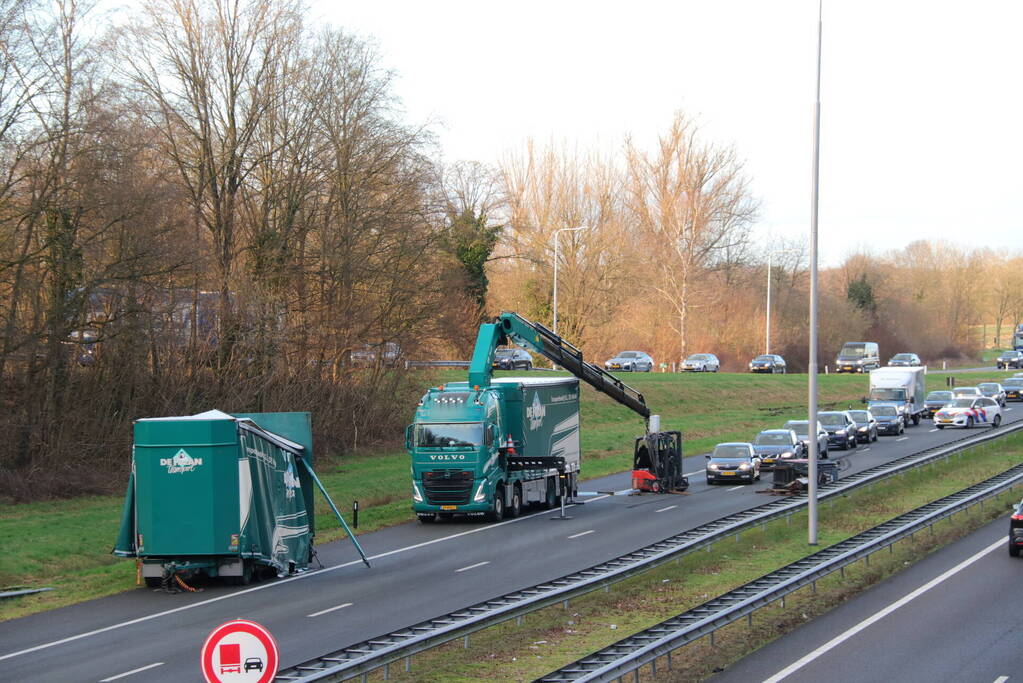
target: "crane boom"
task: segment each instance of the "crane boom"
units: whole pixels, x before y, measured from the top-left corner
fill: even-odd
[[[510,343],[526,348],[547,358],[597,390],[649,420],[651,413],[642,394],[598,366],[585,360],[581,351],[540,323],[530,321],[515,313],[504,312],[492,322],[481,325],[469,369],[469,386],[485,387],[491,384],[493,363],[497,346]]]

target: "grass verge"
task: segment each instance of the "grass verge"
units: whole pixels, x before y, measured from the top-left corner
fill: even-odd
[[[396,681],[529,681],[577,659],[810,554],[806,542],[806,513],[743,533],[738,541],[723,540],[707,551],[697,551],[673,563],[612,586],[609,592],[595,592],[571,602],[568,609],[556,605],[526,616],[521,627],[512,621],[473,635],[469,651],[458,641],[416,656],[411,673],[390,674]],[[868,563],[860,562],[818,581],[815,589],[807,587],[754,614],[751,627],[743,620],[716,632],[713,645],[707,637],[673,653],[674,671],[668,672],[666,658],[661,659],[655,679],[646,666],[641,679],[663,681],[699,681],[852,597],[858,592],[905,568],[943,545],[964,536],[1007,511],[1019,494],[1010,491],[982,506],[975,507],[895,545],[891,551],[877,552]],[[820,512],[820,547],[836,543],[910,510],[988,478],[1018,463],[1023,455],[1023,435],[1014,435],[994,444],[977,447],[951,459],[822,504]]]
[[[121,496],[94,496],[16,505],[0,503],[0,587],[19,585],[54,587],[55,591],[0,602],[0,621],[135,588],[134,563],[109,555],[117,532],[122,501]],[[682,429],[687,454],[707,452],[718,442],[748,440],[761,429],[781,426],[787,419],[805,416],[806,375],[686,374],[642,373],[624,376],[624,381],[643,393],[648,404],[662,416],[662,429]],[[350,510],[354,500],[360,501],[360,534],[410,520],[408,457],[404,450],[391,448],[338,457],[319,456],[317,472],[342,512]],[[583,473],[588,480],[631,468],[632,440],[644,431],[642,421],[632,412],[587,387],[581,393]],[[868,386],[863,375],[824,375],[819,382],[821,408],[833,409],[856,405]],[[317,542],[322,544],[344,536],[326,503],[317,495]],[[464,380],[464,371],[447,371],[437,376],[423,376],[430,383]],[[943,388],[946,374],[928,375],[928,388]],[[988,379],[970,376],[971,383]]]

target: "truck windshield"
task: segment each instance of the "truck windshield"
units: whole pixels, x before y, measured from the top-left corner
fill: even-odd
[[[869,399],[876,401],[906,401],[906,389],[891,389],[873,388],[870,391]]]
[[[479,447],[483,442],[483,423],[431,423],[418,425],[416,431],[416,445],[422,447]]]

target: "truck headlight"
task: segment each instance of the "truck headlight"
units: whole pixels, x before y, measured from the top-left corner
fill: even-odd
[[[421,493],[417,484],[413,480],[412,487],[412,494],[414,502],[423,502],[423,497]]]
[[[486,497],[485,488],[486,480],[482,480],[479,484],[475,493],[473,497],[473,502],[483,502]]]

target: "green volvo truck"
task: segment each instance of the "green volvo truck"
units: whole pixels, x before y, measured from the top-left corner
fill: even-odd
[[[658,482],[657,491],[682,491],[689,484],[681,472],[681,433],[660,431],[641,394],[601,368],[584,360],[581,352],[539,323],[531,322],[514,313],[504,313],[493,322],[481,325],[466,382],[452,382],[428,390],[417,406],[413,423],[406,430],[406,447],[412,457],[412,506],[419,520],[425,523],[459,514],[482,516],[494,521],[519,515],[525,505],[535,503],[551,507],[576,494],[580,465],[579,379],[644,417],[648,432],[636,442],[634,466]],[[492,374],[496,349],[510,343],[545,356],[575,376],[494,378]]]

